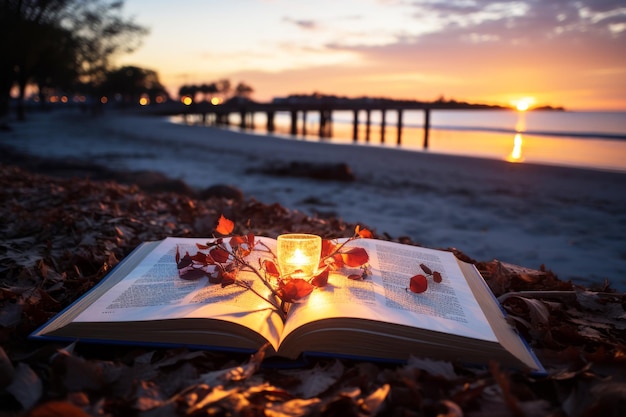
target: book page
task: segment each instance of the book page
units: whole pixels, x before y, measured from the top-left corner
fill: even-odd
[[[192,281],[179,278],[175,257],[177,247],[182,257],[187,250],[193,256],[198,250],[195,243],[206,244],[207,239],[168,238],[163,241],[135,268],[121,281],[113,287],[76,317],[76,322],[100,322],[133,321],[185,318],[211,318],[234,322],[250,328],[265,336],[273,346],[277,347],[278,339],[282,329],[282,321],[267,302],[246,289],[235,285],[223,287],[219,284],[210,284],[207,277]],[[268,294],[269,290],[252,273],[241,273],[240,278],[252,284],[256,290],[262,294]]]
[[[314,290],[306,301],[292,306],[285,328],[284,337],[300,325],[319,319],[341,317],[366,319],[393,323],[491,341],[497,340],[484,314],[467,283],[455,257],[452,253],[373,239],[359,239],[349,244],[364,248],[370,256],[371,275],[362,280],[351,280],[346,277],[351,273],[358,273],[359,269],[332,273],[327,287]],[[433,271],[441,272],[442,283],[435,283],[429,278],[427,291],[420,294],[412,293],[409,289],[410,276],[424,273],[419,266],[423,263]]]

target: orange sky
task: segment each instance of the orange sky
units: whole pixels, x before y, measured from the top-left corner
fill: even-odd
[[[308,94],[316,92],[354,97],[367,96],[403,99],[434,100],[440,97],[493,104],[509,104],[523,97],[533,97],[537,104],[561,106],[574,110],[626,110],[626,5],[623,0],[592,1],[546,0],[523,1],[449,0],[408,1],[398,0],[240,0],[229,2],[214,0],[180,0],[176,2],[137,0],[127,0],[124,13],[151,30],[140,49],[120,59],[118,65],[134,65],[155,70],[175,98],[181,85],[207,83],[227,77],[234,85],[242,81],[254,88],[253,99],[263,101],[290,94]]]

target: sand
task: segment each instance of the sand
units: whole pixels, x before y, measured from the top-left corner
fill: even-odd
[[[385,233],[393,237],[407,236],[425,246],[436,248],[456,247],[478,261],[499,260],[537,269],[543,264],[563,279],[586,285],[609,280],[615,289],[626,291],[626,174],[561,167],[511,163],[504,161],[407,151],[364,144],[337,144],[254,135],[232,130],[172,124],[161,118],[109,110],[101,117],[92,117],[73,109],[46,113],[30,113],[26,123],[13,123],[13,131],[0,133],[0,143],[34,155],[79,158],[116,169],[157,170],[200,189],[217,184],[231,184],[242,190],[245,196],[267,203],[277,202],[288,208],[318,215],[335,214],[347,221],[366,225],[379,234]],[[326,181],[297,177],[282,177],[260,174],[260,170],[285,165],[293,161],[316,163],[346,163],[355,175],[354,182]]]

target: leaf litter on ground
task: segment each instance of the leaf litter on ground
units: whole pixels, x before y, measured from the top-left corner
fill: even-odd
[[[172,192],[144,192],[136,186],[113,182],[49,177],[8,165],[0,165],[0,342],[0,415],[133,415],[146,416],[177,415],[260,415],[283,416],[314,415],[368,416],[373,415],[479,416],[504,415],[518,416],[563,415],[567,416],[618,415],[626,399],[626,297],[605,285],[598,288],[581,288],[560,279],[544,266],[536,270],[492,260],[476,262],[457,249],[450,249],[458,258],[474,263],[506,310],[514,326],[523,334],[549,372],[543,378],[523,372],[500,369],[495,363],[487,369],[466,367],[461,357],[450,363],[416,357],[401,365],[321,359],[296,369],[279,369],[261,366],[262,350],[254,356],[187,350],[74,344],[67,346],[29,342],[26,336],[99,282],[116,264],[142,242],[171,236],[208,237],[223,214],[256,234],[275,237],[284,232],[316,233],[327,238],[349,236],[356,227],[335,218],[317,218],[273,204],[264,204],[252,199],[237,202],[225,199],[200,200]],[[402,243],[415,244],[403,238]]]

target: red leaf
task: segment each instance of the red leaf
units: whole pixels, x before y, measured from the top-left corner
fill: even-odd
[[[373,238],[373,233],[367,229],[360,229],[360,227],[358,224],[355,229],[355,233],[359,235],[359,237],[364,238]]]
[[[414,293],[422,293],[426,291],[428,287],[428,285],[427,278],[423,275],[421,273],[410,278],[410,291]]]
[[[204,270],[197,268],[189,267],[187,268],[179,269],[179,277],[182,279],[192,281],[205,277],[208,275]]]
[[[436,271],[434,271],[433,274],[433,281],[436,283],[441,283],[442,281],[442,276],[440,272]]]
[[[420,267],[426,274],[431,275],[432,275],[432,270],[426,265],[422,263],[421,262]]]
[[[222,279],[221,284],[222,288],[232,284],[236,281],[236,272],[226,271],[225,270],[222,274]]]
[[[197,252],[196,254],[190,257],[191,260],[201,264],[203,265],[207,265],[212,264],[214,263],[212,259],[205,254],[200,252]]]
[[[205,250],[209,248],[209,246],[208,245],[204,245],[202,244],[196,243],[197,248],[200,250]]]
[[[238,246],[240,245],[248,242],[247,238],[243,236],[239,235],[231,237],[230,242],[229,242],[231,246]]]
[[[214,284],[218,284],[222,282],[223,278],[221,274],[222,273],[217,273],[213,275],[211,274],[207,275],[209,276],[209,283]]]
[[[346,278],[353,280],[361,280],[363,277],[363,275],[361,274],[351,274]]]
[[[226,263],[229,257],[229,253],[225,250],[221,248],[215,248],[209,252],[210,256],[215,262],[220,263]]]
[[[322,244],[321,257],[322,259],[329,256],[335,249],[335,245],[330,240],[326,239],[322,239]]]
[[[266,273],[271,276],[275,277],[279,277],[280,273],[276,265],[273,261],[267,259],[263,261],[263,267]]]
[[[327,264],[333,270],[337,270],[341,269],[344,265],[344,262],[341,254],[337,253],[333,257],[329,258],[328,257],[324,263],[320,262],[320,267],[322,268],[326,266]]]
[[[221,215],[219,219],[218,224],[215,231],[223,235],[227,235],[231,234],[234,228],[234,222],[226,218],[222,215]]]
[[[177,265],[180,261],[180,254],[178,246],[176,246],[176,250],[175,259]]]
[[[310,294],[314,288],[312,284],[311,284],[305,280],[298,278],[288,280],[286,283],[279,284],[279,287],[277,291],[278,296],[284,301],[287,302],[292,303]]]
[[[315,286],[316,287],[323,287],[327,285],[329,276],[329,270],[327,267],[315,276],[313,278],[311,282],[311,284]]]
[[[359,247],[355,247],[350,249],[346,252],[342,254],[342,258],[344,263],[350,267],[358,267],[363,265],[369,261],[369,257],[365,249]]]
[[[179,270],[187,267],[191,265],[192,265],[192,259],[188,252],[186,252],[186,253],[183,257],[178,260],[177,261],[177,266]]]

